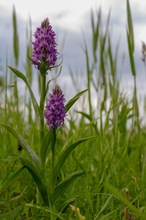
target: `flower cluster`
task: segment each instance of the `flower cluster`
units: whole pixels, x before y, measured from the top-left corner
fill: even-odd
[[[58,85],[56,85],[53,91],[53,92],[54,93],[49,95],[49,99],[45,106],[45,109],[44,116],[46,119],[46,124],[49,126],[50,130],[54,129],[55,127],[59,127],[64,123],[64,119],[66,115],[65,108],[65,104],[64,106],[65,101],[66,101],[62,92],[62,91]]]
[[[49,22],[48,18],[47,18],[42,21],[41,26],[37,28],[34,34],[34,38],[35,38],[34,42],[32,42],[33,46],[32,55],[32,64],[34,64],[36,68],[40,70],[40,68],[41,64],[45,65],[46,72],[49,68],[50,68],[54,66],[57,59],[57,52],[55,38],[55,33],[52,29],[52,27]]]

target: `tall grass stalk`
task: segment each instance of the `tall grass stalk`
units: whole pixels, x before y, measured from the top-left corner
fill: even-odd
[[[14,59],[15,66],[16,68],[18,67],[19,59],[19,40],[18,33],[17,20],[15,7],[13,5],[13,43]],[[18,77],[14,76],[14,95],[16,106],[17,114],[19,114],[19,104],[18,89],[17,78]]]

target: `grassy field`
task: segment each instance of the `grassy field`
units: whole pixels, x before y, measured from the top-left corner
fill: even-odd
[[[40,98],[39,104],[36,99],[32,90],[33,76],[33,69],[29,59],[32,51],[31,38],[32,40],[31,25],[27,31],[27,36],[28,40],[25,73],[21,73],[18,69],[19,59],[19,39],[17,27],[17,22],[15,10],[13,12],[14,48],[14,65],[6,68],[0,82],[0,110],[1,114],[0,125],[0,211],[0,219],[4,220],[6,219],[11,220],[16,219],[23,220],[36,219],[40,220],[48,219],[52,220],[59,219],[69,220],[73,219],[84,220],[146,220],[146,214],[145,208],[146,202],[146,131],[139,115],[139,107],[137,94],[136,65],[134,58],[134,43],[133,26],[129,1],[127,0],[127,41],[130,65],[134,85],[133,96],[129,101],[124,92],[119,90],[119,86],[120,82],[118,77],[117,66],[119,61],[118,50],[113,53],[109,28],[109,18],[108,16],[105,30],[102,29],[102,15],[100,11],[96,14],[91,11],[92,47],[92,51],[88,51],[88,45],[84,41],[84,54],[86,61],[86,70],[85,75],[87,79],[87,84],[84,91],[80,91],[66,103],[66,110],[68,115],[65,119],[64,125],[60,128],[50,131],[44,121],[43,116],[43,111],[48,85],[50,85],[48,93],[52,92],[50,87],[59,82],[59,77],[51,81],[55,76],[60,74],[61,66],[57,67],[53,73],[49,73],[46,78],[41,78],[39,72],[37,79]],[[23,95],[19,94],[19,86],[20,80],[24,85]],[[75,110],[78,104],[80,107],[80,111]],[[43,86],[45,82],[46,91],[43,91]],[[96,98],[93,103],[93,93]],[[143,54],[145,49],[143,44]]]

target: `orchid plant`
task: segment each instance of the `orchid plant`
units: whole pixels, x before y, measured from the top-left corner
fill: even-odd
[[[27,141],[18,131],[11,127],[7,124],[0,122],[0,124],[8,130],[18,141],[20,147],[24,149],[28,154],[27,158],[23,156],[22,152],[16,159],[23,165],[16,173],[11,176],[6,178],[0,187],[2,189],[12,182],[22,171],[22,170],[27,169],[32,176],[36,184],[37,200],[36,199],[37,204],[42,205],[49,207],[55,207],[57,211],[56,202],[55,204],[57,198],[62,195],[67,186],[76,178],[82,175],[85,171],[78,171],[69,175],[63,179],[59,183],[57,180],[58,175],[59,175],[63,165],[67,158],[73,150],[80,144],[92,138],[92,137],[83,138],[71,144],[67,144],[64,146],[62,146],[62,151],[58,154],[56,160],[56,153],[55,149],[57,148],[56,142],[59,129],[64,123],[68,111],[79,98],[83,94],[88,90],[86,89],[75,95],[71,100],[66,103],[66,100],[62,91],[59,85],[55,85],[53,92],[48,95],[48,86],[50,82],[47,78],[51,72],[52,68],[56,68],[59,66],[55,66],[58,56],[57,45],[55,37],[56,35],[51,26],[48,17],[42,21],[41,26],[36,29],[34,36],[34,40],[32,43],[32,56],[30,59],[31,64],[35,66],[40,73],[41,82],[40,99],[40,103],[37,102],[37,100],[25,75],[17,69],[10,66],[9,67],[12,72],[25,83],[29,91],[32,103],[37,120],[36,121],[39,133],[39,143],[40,149],[39,154],[35,152],[33,148],[29,145]],[[51,179],[46,181],[46,169],[48,160],[50,160],[52,165],[53,166],[49,167],[51,175]],[[49,153],[47,152],[51,152],[51,158],[49,158]]]

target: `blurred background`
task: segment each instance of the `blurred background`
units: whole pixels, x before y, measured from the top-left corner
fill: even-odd
[[[75,90],[86,89],[86,63],[84,49],[85,41],[88,48],[89,54],[92,47],[91,9],[95,15],[95,19],[99,10],[101,10],[102,18],[102,25],[104,30],[109,12],[110,10],[109,29],[111,37],[113,52],[119,44],[118,57],[118,66],[117,70],[120,80],[120,86],[121,90],[124,90],[127,95],[130,95],[133,90],[133,80],[130,68],[128,54],[126,34],[127,23],[126,12],[126,0],[122,1],[118,0],[108,0],[110,1],[102,0],[76,0],[72,1],[64,0],[59,1],[57,0],[46,0],[36,1],[32,0],[28,1],[12,0],[6,0],[4,1],[0,0],[0,74],[3,75],[6,68],[6,64],[13,65],[14,60],[13,49],[13,36],[12,13],[15,5],[17,17],[17,21],[19,40],[19,60],[18,69],[23,72],[26,58],[27,31],[31,20],[32,33],[35,31],[36,27],[40,26],[41,22],[44,18],[48,17],[53,28],[56,33],[56,37],[58,46],[59,56],[63,59],[62,70],[59,81],[68,98],[75,94]],[[141,58],[142,41],[146,42],[146,15],[145,11],[146,7],[146,2],[142,1],[131,0],[130,2],[133,21],[135,42],[135,58],[137,73],[137,77],[138,97],[141,104],[146,92],[146,77],[145,68]],[[37,91],[34,80],[33,89]],[[34,73],[38,71],[34,69]]]

